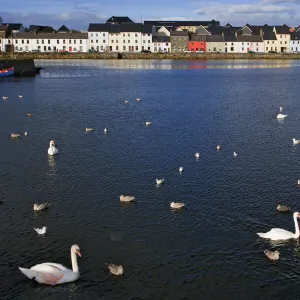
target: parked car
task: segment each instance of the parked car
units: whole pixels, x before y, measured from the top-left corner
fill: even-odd
[[[141,50],[141,53],[151,53],[151,51],[149,50]]]
[[[34,49],[30,52],[41,52],[41,51],[37,49]]]
[[[249,50],[248,53],[250,54],[257,53],[255,51]]]
[[[270,51],[267,53],[272,53],[277,54],[277,52],[275,51]]]

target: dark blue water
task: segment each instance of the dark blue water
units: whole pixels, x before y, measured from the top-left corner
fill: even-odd
[[[300,138],[299,63],[287,62],[244,62],[122,61],[81,62],[71,61],[41,61],[37,63],[46,67],[42,74],[34,79],[17,78],[1,80],[0,85],[0,201],[0,237],[0,299],[179,299],[296,299],[299,290],[300,256],[299,240],[276,244],[257,238],[256,232],[266,232],[274,226],[294,231],[292,213],[282,214],[276,212],[277,203],[289,205],[293,211],[300,210],[299,198],[300,192],[296,186],[300,173],[300,146],[293,146],[292,138]],[[29,268],[35,264],[50,261],[71,267],[69,252],[71,245],[76,243],[80,246],[83,256],[79,261],[80,277],[77,282],[53,287],[34,284],[18,270],[18,266]],[[124,266],[124,277],[116,278],[109,274],[105,264],[110,261]],[[262,254],[265,248],[280,250],[280,261],[271,262]],[[52,207],[48,211],[34,213],[32,206],[37,202],[52,202]],[[47,151],[51,138],[55,140],[59,149],[58,157],[48,158]],[[135,195],[137,203],[130,205],[121,205],[119,199],[120,194]],[[170,209],[170,201],[185,202],[186,210],[174,212]],[[280,105],[288,116],[282,123],[275,119]],[[38,236],[32,228],[48,226],[48,231],[44,237]],[[156,188],[155,178],[165,178],[165,185]],[[20,140],[11,140],[10,135],[14,131],[23,135]],[[85,134],[85,127],[95,127],[95,132]],[[185,166],[181,176],[178,171],[179,166]],[[217,144],[222,144],[222,151],[216,151]],[[145,121],[153,121],[151,126],[145,127]],[[196,152],[201,153],[198,162],[194,156]],[[105,127],[109,130],[107,136],[102,132]],[[2,96],[9,96],[9,100],[2,100]],[[26,116],[28,112],[34,115],[30,118]],[[234,150],[239,154],[233,158]]]

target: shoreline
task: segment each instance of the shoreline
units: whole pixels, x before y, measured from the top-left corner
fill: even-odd
[[[137,60],[164,60],[162,59],[175,60],[295,60],[300,59],[300,54],[290,53],[285,54],[285,53],[272,54],[266,53],[255,53],[251,54],[245,53],[246,54],[236,53],[146,53],[122,53],[122,59]],[[13,58],[17,60],[26,59],[86,59],[95,60],[120,59],[118,53],[15,53]],[[12,59],[12,54],[4,52],[0,53],[0,60],[7,60]]]

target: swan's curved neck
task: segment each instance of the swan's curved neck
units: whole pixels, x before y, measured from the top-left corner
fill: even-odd
[[[79,273],[79,270],[77,261],[77,257],[75,252],[71,250],[71,256],[72,268],[73,272],[78,273]]]
[[[298,238],[300,234],[299,231],[299,225],[297,220],[297,216],[294,216],[295,228],[295,238]]]

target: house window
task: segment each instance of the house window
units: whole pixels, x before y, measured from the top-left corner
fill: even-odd
[[[39,44],[39,40],[37,40],[37,44]]]
[[[128,33],[128,37],[130,37],[130,33]]]
[[[98,37],[98,33],[96,33],[96,37]]]
[[[116,49],[117,50],[119,50],[119,46],[117,44]]]
[[[80,40],[80,44],[82,44],[82,40]]]
[[[293,47],[291,47],[292,52],[293,51]]]
[[[275,47],[275,51],[277,52],[277,47]]]
[[[232,47],[234,44],[235,43],[231,43]]]
[[[103,50],[103,44],[101,47],[101,50]]]
[[[92,32],[91,37],[93,37],[93,33]]]
[[[227,43],[225,43],[225,46],[227,46]]]
[[[74,40],[74,44],[76,44],[76,40]],[[97,42],[97,41],[96,40],[96,42]]]
[[[267,41],[267,44],[269,44],[269,41]]]
[[[104,41],[103,39],[103,43],[106,43],[105,39]]]
[[[244,45],[244,42],[242,42],[242,45]]]
[[[258,46],[258,43],[256,43],[256,46]]]
[[[125,37],[125,33],[123,33],[123,37]]]
[[[93,40],[91,40],[91,43],[93,43]]]
[[[259,50],[257,47],[256,49],[257,53]]]
[[[148,44],[149,43],[152,41],[148,40]]]
[[[138,43],[138,40],[135,40],[135,43]]]
[[[123,39],[123,43],[126,43],[125,39],[124,41]]]
[[[280,44],[282,44],[282,41],[280,41]]]
[[[272,44],[274,44],[274,41],[272,41]]]
[[[65,40],[63,40],[63,44],[65,44]],[[92,42],[93,42],[93,41],[92,40]]]
[[[244,51],[244,48],[242,48],[242,51]]]
[[[70,45],[72,43],[70,39],[69,42]]]
[[[144,41],[143,39],[143,43],[146,43],[145,39]]]
[[[287,41],[285,41],[285,44],[287,44]]]
[[[42,40],[42,44],[44,44],[44,40]]]
[[[103,33],[103,37],[105,37],[105,33]]]
[[[27,44],[29,44],[29,40],[27,40]]]
[[[150,33],[148,33],[148,36],[150,36]]]
[[[96,43],[98,43],[98,40],[96,40]],[[75,41],[74,42],[75,44]]]
[[[24,40],[22,40],[22,44],[24,44]]]
[[[48,44],[50,44],[50,40],[48,40]]]
[[[137,35],[139,34],[135,33],[135,37],[139,36]]]
[[[138,46],[134,47],[137,49],[134,50],[138,51]]]
[[[128,40],[128,43],[130,43],[130,40]]]
[[[166,45],[167,46],[169,46],[167,42]]]
[[[15,43],[18,44],[18,40],[16,40]]]
[[[231,51],[234,51],[234,47],[231,47]]]
[[[57,40],[57,44],[59,44],[59,40]]]
[[[282,35],[280,35],[280,38],[282,38]]]
[[[266,47],[266,51],[268,51],[268,47]]]
[[[116,40],[116,43],[118,43],[118,40]],[[104,42],[105,42],[105,41],[104,40]]]
[[[124,44],[123,49],[124,50],[126,50],[126,46]]]
[[[111,43],[114,43],[114,40],[111,40]]]

